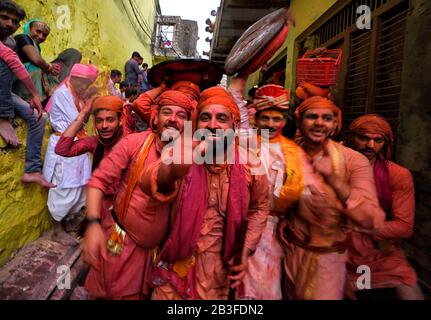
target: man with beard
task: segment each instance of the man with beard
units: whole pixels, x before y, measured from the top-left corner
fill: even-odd
[[[378,229],[384,221],[384,214],[379,206],[370,165],[366,158],[359,153],[332,141],[331,137],[341,129],[341,111],[334,103],[326,98],[315,96],[304,101],[295,111],[299,129],[302,135],[301,145],[318,178],[316,182],[321,184],[321,192],[311,186],[307,191],[315,196],[301,199],[280,226],[280,236],[285,254],[285,269],[287,276],[289,299],[343,299],[346,273],[346,230],[355,226],[368,230]]]
[[[99,166],[94,172],[87,186],[87,219],[89,224],[84,238],[83,249],[84,259],[90,264],[91,268],[86,280],[85,286],[92,298],[113,299],[143,299],[149,295],[149,277],[154,255],[158,247],[165,238],[169,222],[169,200],[176,196],[176,192],[168,193],[159,199],[154,199],[143,192],[137,185],[143,170],[159,159],[166,141],[162,141],[162,134],[177,130],[182,132],[185,122],[190,116],[194,103],[189,97],[179,91],[167,90],[161,93],[161,89],[157,88],[147,92],[147,98],[156,97],[154,104],[148,105],[145,114],[149,116],[152,130],[128,135],[119,142],[108,156],[104,157]],[[102,200],[107,196],[113,196],[115,200],[110,211]]]
[[[143,190],[154,198],[167,203],[172,202],[173,224],[169,235],[158,257],[158,261],[152,276],[155,288],[151,299],[227,299],[229,295],[229,285],[242,296],[242,280],[247,271],[248,257],[253,253],[265,227],[269,210],[268,183],[265,175],[255,175],[250,165],[240,164],[236,141],[229,144],[233,137],[232,132],[237,129],[240,121],[240,112],[231,95],[221,87],[213,87],[203,91],[198,102],[196,126],[205,140],[195,148],[195,162],[186,160],[192,149],[190,139],[182,139],[184,156],[178,163],[159,160],[144,171],[140,183]],[[166,195],[179,192],[175,199],[167,199]],[[230,155],[234,161],[228,162]]]
[[[48,195],[48,208],[54,220],[54,227],[53,240],[69,246],[77,245],[77,240],[64,231],[61,222],[68,214],[78,213],[85,203],[85,192],[84,187],[91,174],[91,168],[89,154],[83,154],[72,158],[62,157],[55,153],[55,147],[64,131],[76,120],[84,104],[88,93],[87,89],[96,79],[98,75],[98,70],[94,65],[75,64],[71,71],[71,75],[65,81],[54,93],[49,102],[51,106],[50,115],[50,121],[54,132],[51,136],[49,140],[44,163],[43,172],[46,180],[56,185],[56,188],[51,188]],[[77,135],[79,139],[87,136],[85,129],[81,128]]]
[[[253,103],[250,107],[256,110],[254,121],[259,132],[259,144],[260,156],[269,184],[269,194],[271,201],[271,212],[261,239],[257,246],[255,253],[248,260],[249,270],[244,279],[245,298],[260,300],[282,300],[282,290],[281,285],[282,277],[281,272],[283,257],[283,252],[278,239],[277,228],[280,219],[291,205],[300,198],[304,187],[303,167],[306,163],[304,153],[301,148],[292,141],[282,135],[282,130],[286,123],[286,113],[289,108],[289,92],[279,85],[270,84],[261,87],[256,90]],[[237,78],[232,81],[231,90],[241,86],[241,79]],[[269,144],[266,148],[263,142],[265,138],[269,140]],[[234,92],[241,92],[244,90],[234,90]]]
[[[96,98],[91,105],[90,103],[85,105],[75,120],[66,130],[61,136],[55,148],[55,153],[64,157],[75,157],[89,152],[93,154],[92,170],[94,171],[98,166],[103,157],[107,156],[111,152],[113,147],[123,136],[123,131],[121,123],[121,119],[123,107],[123,103],[122,99],[116,96],[106,96]],[[94,114],[94,122],[97,134],[96,136],[89,136],[76,140],[76,136],[88,120],[91,112]]]
[[[356,283],[358,277],[357,268],[362,265],[367,265],[371,272],[371,289],[378,289],[387,288],[394,289],[400,299],[411,300],[424,299],[417,282],[416,273],[407,260],[400,245],[401,240],[410,237],[413,232],[415,205],[413,179],[409,170],[391,161],[393,146],[393,134],[388,122],[378,115],[368,114],[354,120],[349,129],[349,140],[355,150],[360,152],[367,157],[373,167],[375,182],[380,205],[386,214],[386,220],[380,228],[374,232],[363,230],[363,232],[355,231],[350,234],[348,270],[348,279],[353,291],[357,291],[357,296],[372,297],[373,290],[358,291]]]

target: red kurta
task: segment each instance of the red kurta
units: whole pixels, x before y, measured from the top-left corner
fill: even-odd
[[[196,288],[198,299],[209,300],[223,300],[228,298],[229,288],[228,270],[223,262],[222,255],[223,241],[226,231],[226,216],[228,205],[228,198],[229,188],[232,187],[227,168],[220,166],[214,165],[207,168],[208,185],[208,205],[195,251],[196,264],[192,267],[196,273]],[[265,227],[270,208],[267,177],[263,175],[252,175],[250,168],[246,165],[246,174],[248,189],[246,200],[248,204],[247,225],[244,231],[245,235],[244,246],[254,252]],[[155,300],[175,300],[184,299],[169,282],[155,287],[152,297]],[[152,185],[151,190],[157,190],[156,179],[152,179],[158,171],[159,166],[155,165],[148,173],[144,175],[147,185]],[[172,210],[174,216],[177,204],[173,203]],[[158,192],[152,196],[161,197]]]
[[[392,220],[384,222],[383,227],[379,229],[377,235],[373,236],[368,234],[356,232],[352,232],[350,236],[349,243],[348,281],[353,291],[357,291],[356,280],[361,274],[356,273],[358,266],[363,265],[369,266],[371,271],[371,288],[388,288],[403,285],[413,286],[417,280],[415,271],[410,265],[407,260],[400,245],[399,241],[411,236],[413,231],[415,206],[413,178],[409,170],[392,162],[389,162],[389,168],[392,196]]]
[[[73,157],[89,152],[94,153],[97,147],[98,141],[97,136],[90,136],[80,139],[76,140],[72,137],[66,137],[62,135],[55,148],[55,153],[61,156],[66,157]],[[105,157],[110,150],[111,152],[111,148],[105,148]]]
[[[164,238],[168,227],[169,211],[169,204],[160,202],[147,195],[137,186],[132,194],[124,224],[126,231],[125,243],[121,256],[109,255],[107,261],[102,261],[100,271],[91,268],[86,280],[85,286],[91,295],[98,298],[121,299],[132,296],[144,298],[149,293],[148,288],[149,272],[151,268],[153,249],[159,245]],[[89,181],[88,186],[99,189],[106,195],[110,195],[112,185],[120,184],[115,197],[114,205],[124,196],[130,174],[138,157],[141,147],[150,132],[143,132],[129,135],[116,144],[111,153],[103,159]],[[110,235],[111,229],[114,223],[111,213],[104,207],[105,212],[102,216],[102,225],[107,240]],[[145,167],[160,158],[160,152],[156,139],[151,146],[145,162]]]

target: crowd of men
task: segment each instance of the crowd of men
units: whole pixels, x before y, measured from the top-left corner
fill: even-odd
[[[110,73],[110,96],[98,96],[92,86],[98,76],[98,68],[93,65],[73,63],[63,77],[57,77],[65,68],[58,62],[48,63],[40,57],[40,45],[49,33],[49,27],[39,20],[27,22],[21,46],[21,52],[28,56],[33,67],[22,66],[23,58],[10,49],[7,42],[25,16],[24,11],[10,0],[0,3],[0,52],[1,94],[0,133],[9,145],[19,145],[11,130],[9,118],[24,109],[35,128],[44,127],[42,101],[48,98],[45,107],[52,129],[42,171],[39,141],[27,140],[27,152],[39,146],[26,160],[26,174],[37,174],[37,179],[49,187],[48,208],[54,220],[54,239],[68,246],[78,245],[77,239],[63,230],[61,220],[85,207],[87,227],[82,245],[83,258],[91,267],[84,285],[92,299],[324,299],[365,298],[360,291],[358,267],[367,266],[370,271],[371,290],[386,289],[394,291],[400,299],[423,299],[415,272],[406,259],[400,245],[401,240],[411,235],[414,221],[414,190],[412,176],[406,168],[392,162],[393,134],[389,125],[381,116],[370,114],[357,118],[349,127],[349,140],[343,144],[332,140],[341,130],[342,112],[329,97],[328,91],[308,83],[299,84],[294,96],[300,101],[293,111],[290,92],[277,84],[264,85],[256,89],[251,105],[245,102],[243,96],[247,75],[238,73],[227,90],[218,85],[201,91],[200,83],[184,80],[153,88],[143,86],[146,76],[139,67],[143,59],[136,51],[125,65],[127,87],[134,87],[136,97],[129,96],[127,103],[114,85],[121,82],[122,73],[115,69]],[[28,96],[19,98],[12,89],[13,72],[29,92]],[[288,114],[293,115],[297,130],[294,140],[283,136],[283,129],[288,124]],[[43,81],[37,82],[48,74],[58,78],[52,92],[47,92]],[[84,126],[92,115],[97,136],[89,136]],[[146,131],[137,130],[136,116],[149,127]],[[187,138],[189,129],[201,134],[198,139]],[[243,162],[244,151],[240,142],[244,138],[249,142]],[[39,54],[39,63],[34,62],[31,51]],[[29,133],[29,139],[37,139]]]

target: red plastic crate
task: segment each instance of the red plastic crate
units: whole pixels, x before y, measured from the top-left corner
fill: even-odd
[[[311,83],[318,86],[332,86],[336,84],[336,80],[339,69],[342,56],[342,50],[340,49],[325,50],[319,57],[309,58],[309,56],[313,54],[313,51],[307,51],[303,56],[303,57],[297,60],[297,83],[303,81]]]

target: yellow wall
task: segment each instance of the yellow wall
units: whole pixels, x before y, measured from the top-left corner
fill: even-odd
[[[133,51],[139,51],[148,65],[152,67],[151,41],[156,11],[156,0],[132,0],[139,12],[138,17],[148,34],[144,32],[135,17],[129,1],[122,0],[16,0],[26,11],[28,19],[37,17],[46,21],[52,30],[45,43],[41,45],[43,56],[49,60],[53,58],[66,48],[71,47],[80,50],[83,54],[83,62],[96,64],[99,68],[100,74],[97,84],[106,90],[106,82],[110,69],[118,69],[124,73],[124,64],[130,57]],[[59,10],[66,5],[70,10],[70,29],[63,22],[64,13]]]
[[[48,230],[51,224],[50,217],[46,207],[47,191],[38,186],[33,184],[25,185],[20,182],[20,178],[24,171],[25,148],[24,146],[17,150],[0,149],[0,266],[4,263],[14,251],[30,241],[37,239],[43,231]],[[18,137],[25,145],[27,128],[23,121],[19,118]],[[49,129],[47,125],[42,153],[45,153]]]
[[[288,36],[282,47],[274,54],[273,59],[279,56],[280,53],[287,51],[286,72],[286,78],[285,87],[291,89],[294,85],[292,77],[292,71],[296,66],[296,61],[293,61],[294,53],[294,44],[297,37],[304,31],[336,2],[336,0],[292,0],[291,2],[290,9],[296,21],[296,25],[290,27]],[[249,77],[247,88],[251,87],[259,82],[259,70]],[[268,65],[271,65],[271,60],[269,60]]]
[[[109,70],[115,68],[124,72],[124,64],[130,58],[132,51],[139,51],[149,65],[152,66],[151,39],[139,28],[128,1],[118,0],[16,0],[26,11],[28,19],[37,17],[47,22],[51,29],[51,33],[42,47],[43,56],[50,61],[63,50],[71,46],[83,52],[83,62],[91,62],[99,67],[100,75],[97,83],[105,92]],[[18,150],[2,149],[4,145],[0,140],[0,265],[4,263],[16,249],[39,237],[41,233],[50,227],[50,217],[46,207],[47,191],[35,185],[24,186],[19,180],[24,170],[25,146]],[[148,33],[152,36],[156,6],[156,0],[132,0],[138,8],[150,29]],[[57,7],[66,5],[70,8],[71,24],[70,29],[59,29],[57,23],[61,17],[57,12]],[[25,143],[27,129],[25,125],[20,121],[18,132],[20,140]],[[42,155],[44,155],[49,131],[47,127]]]

